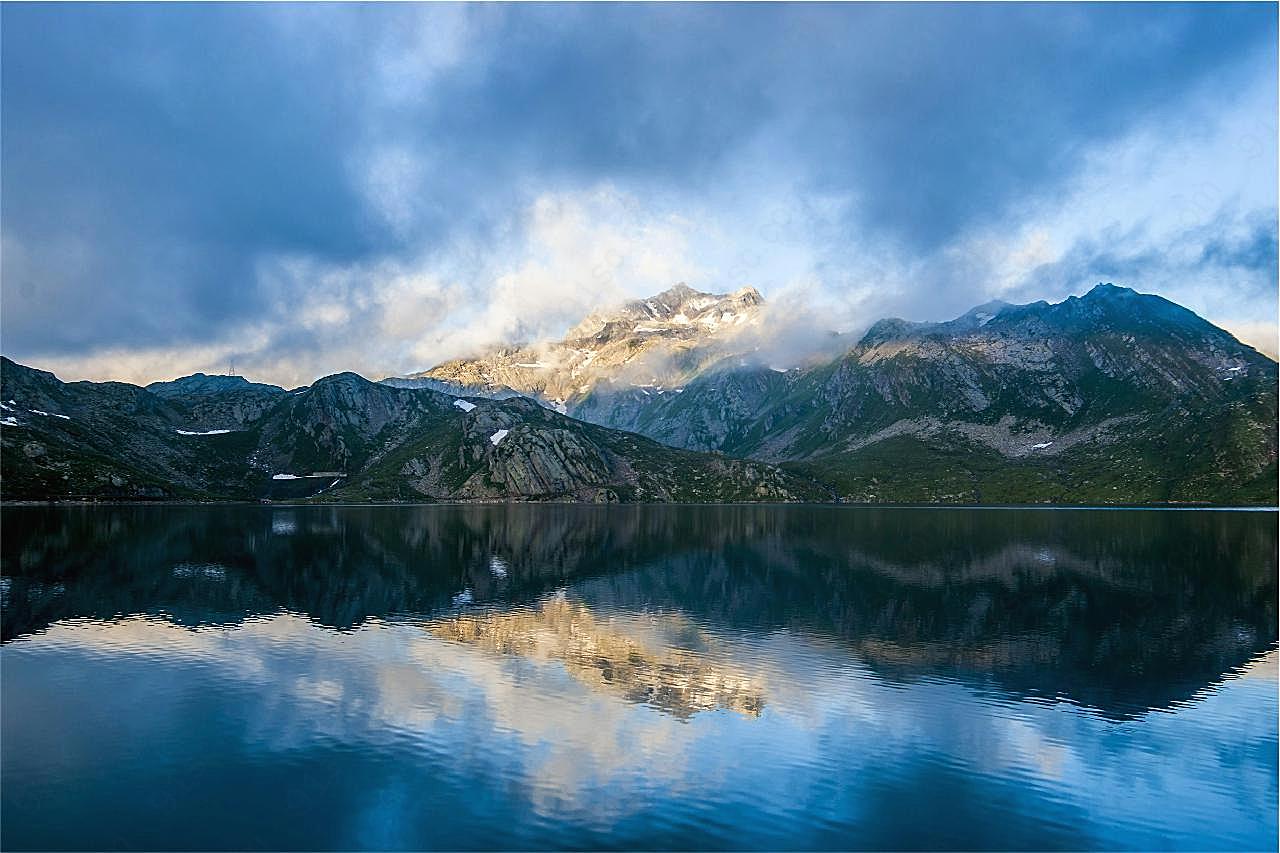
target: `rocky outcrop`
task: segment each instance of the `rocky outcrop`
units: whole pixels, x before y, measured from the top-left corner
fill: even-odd
[[[11,499],[201,498],[205,499],[424,500],[735,501],[816,499],[830,492],[775,468],[666,447],[643,437],[573,420],[524,398],[460,400],[433,390],[391,387],[348,373],[326,377],[308,388],[274,394],[275,404],[237,429],[188,430],[191,407],[219,393],[202,382],[192,396],[165,387],[165,395],[118,383],[60,383],[54,376],[5,360],[0,378],[6,410],[0,428],[3,497]],[[231,383],[225,393],[242,394],[240,383]]]
[[[730,357],[709,365],[678,388],[641,389],[601,383],[569,410],[577,417],[642,433],[673,445],[783,463],[832,484],[845,498],[860,500],[1004,500],[1276,502],[1276,363],[1191,312],[1164,299],[1101,284],[1086,295],[1056,304],[988,303],[944,324],[888,319],[873,324],[855,347],[831,362],[781,372]],[[921,490],[909,481],[952,483],[936,490]],[[1031,485],[1026,493],[1012,481]]]
[[[197,373],[176,380],[152,383],[145,388],[148,392],[166,400],[183,412],[186,422],[184,426],[191,431],[206,431],[218,429],[239,429],[263,416],[287,392],[278,386],[250,382],[243,377]]]
[[[291,392],[230,377],[193,376],[144,389],[122,383],[70,383],[6,360],[0,373],[0,436],[4,450],[4,497],[25,498],[148,494],[249,499],[264,497],[363,500],[634,500],[679,501],[798,500],[1121,503],[1196,502],[1275,505],[1277,498],[1277,364],[1179,305],[1111,285],[1102,286],[1056,305],[988,303],[944,324],[881,320],[840,358],[803,368],[771,369],[733,351],[759,330],[761,298],[752,290],[710,295],[682,286],[586,319],[560,342],[441,365],[427,376],[375,383],[344,372]]]
[[[763,298],[750,286],[729,294],[707,294],[679,284],[655,296],[590,315],[558,341],[498,349],[474,358],[453,360],[411,377],[385,379],[384,383],[407,387],[426,387],[467,392],[500,399],[517,393],[530,396],[557,410],[577,415],[577,408],[601,385],[635,390],[638,395],[658,393],[683,383],[713,362],[738,349],[735,342],[743,332],[758,325]]]

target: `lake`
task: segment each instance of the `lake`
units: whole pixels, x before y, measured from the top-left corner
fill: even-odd
[[[6,849],[800,848],[1273,849],[1277,840],[1277,515],[1272,512],[924,509],[791,506],[387,506],[5,507],[0,555],[0,846]]]

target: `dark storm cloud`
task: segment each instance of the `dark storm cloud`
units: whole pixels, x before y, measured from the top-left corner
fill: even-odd
[[[931,250],[968,227],[996,220],[1022,198],[1051,191],[1074,175],[1084,151],[1147,121],[1160,121],[1174,134],[1184,96],[1203,84],[1228,93],[1249,79],[1226,61],[1247,50],[1270,52],[1274,69],[1274,42],[1261,34],[1273,31],[1274,14],[1254,7],[1079,5],[940,7],[921,4],[880,10],[861,26],[852,22],[841,35],[854,46],[850,60],[807,114],[831,121],[827,143],[812,151],[814,183],[850,186],[860,197],[859,223],[901,237],[909,251]]]
[[[17,247],[5,256],[6,345],[29,348],[37,342],[60,350],[108,340],[199,338],[222,323],[259,310],[253,281],[255,254],[262,251],[312,251],[328,257],[353,257],[378,248],[377,233],[362,227],[362,208],[343,174],[342,157],[351,137],[349,111],[332,78],[341,52],[281,49],[280,40],[253,10],[228,6],[81,6],[62,8],[6,5],[3,10],[3,229]]]
[[[1200,253],[1199,263],[1206,267],[1224,267],[1263,272],[1268,279],[1275,281],[1280,272],[1277,267],[1278,248],[1275,217],[1257,216],[1251,221],[1249,230],[1244,235],[1215,235],[1206,242]]]
[[[1275,52],[1271,37],[1274,10],[1244,6],[1008,6],[909,4],[905,5],[672,8],[654,10],[619,7],[520,12],[503,32],[502,46],[482,72],[452,76],[434,93],[427,122],[451,130],[442,144],[468,173],[515,167],[588,180],[603,174],[705,187],[723,177],[717,167],[756,142],[771,156],[746,168],[756,171],[790,170],[813,188],[855,195],[861,224],[894,233],[916,249],[929,249],[976,221],[1003,213],[1009,201],[1069,178],[1083,149],[1156,115],[1175,119],[1179,98],[1196,85],[1239,86],[1244,77],[1230,65],[1244,53]]]
[[[214,340],[278,307],[259,280],[263,259],[294,256],[336,265],[400,258],[506,240],[500,224],[538,192],[611,181],[627,187],[726,196],[741,205],[765,204],[750,193],[774,180],[849,199],[848,232],[877,234],[913,253],[927,254],[973,225],[998,221],[1027,196],[1050,194],[1078,168],[1083,152],[1143,122],[1177,123],[1179,101],[1206,88],[1231,91],[1260,65],[1274,75],[1274,5],[1102,6],[429,6],[6,6],[1,10],[0,153],[4,348],[10,353],[77,353],[114,345],[156,345]],[[368,163],[389,150],[413,167],[386,179],[404,194],[394,228],[370,199]]]
[[[1193,302],[1214,306],[1221,315],[1257,322],[1274,320],[1274,299],[1278,274],[1275,213],[1240,216],[1223,211],[1203,224],[1153,238],[1140,226],[1100,238],[1081,239],[1069,247],[1057,260],[1032,270],[1019,288],[1005,297],[1013,301],[1031,301],[1043,298],[1060,299],[1080,290],[1082,283],[1120,282],[1144,292],[1158,292],[1185,304]],[[1250,317],[1249,306],[1267,307]]]

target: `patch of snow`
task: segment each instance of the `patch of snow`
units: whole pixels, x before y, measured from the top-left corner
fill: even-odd
[[[1238,372],[1244,369],[1240,366],[1234,366],[1227,369],[1231,372]]]
[[[509,570],[508,564],[498,556],[492,556],[490,560],[489,566],[491,574],[498,578],[506,578]]]
[[[1030,448],[1034,450],[1039,449],[1043,449],[1051,446],[1054,442],[1045,442],[1032,445]]]
[[[177,563],[172,570],[172,576],[180,578],[189,578],[202,577],[219,580],[225,579],[227,572],[226,566],[215,563],[184,563]]]
[[[63,414],[51,413],[45,411],[34,409],[29,409],[28,411],[41,416],[50,417],[54,417],[66,420],[70,420],[69,416]]]
[[[6,403],[0,402],[0,409],[8,411],[15,411],[15,409]]]
[[[665,330],[661,328],[648,326],[636,326],[633,331],[637,333],[659,333]]]
[[[490,436],[490,442],[496,447],[508,434],[510,430],[504,429],[500,429]]]
[[[181,435],[192,436],[217,435],[230,433],[232,431],[228,429],[219,429],[204,431],[189,431],[180,429],[176,429],[176,432]]]
[[[685,389],[683,388],[676,388],[678,389],[673,389],[675,393],[683,393]]]
[[[0,418],[0,424],[6,426],[15,427],[20,425],[13,416],[6,417]]]
[[[978,313],[974,315],[979,322],[979,326],[984,326],[995,316],[987,313]]]
[[[775,372],[784,373],[788,372],[789,368],[773,366],[769,369]]]
[[[300,479],[298,475],[284,473],[273,474],[272,479],[275,480],[293,480]]]
[[[469,412],[475,409],[476,405],[465,400],[460,399],[456,399],[452,402],[454,406],[460,409],[464,412]]]

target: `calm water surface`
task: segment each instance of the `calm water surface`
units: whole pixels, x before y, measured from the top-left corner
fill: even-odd
[[[7,508],[1,513],[0,847],[35,848],[1012,848],[1275,849],[1277,840],[1277,519],[1275,513],[864,509],[833,507],[638,507],[521,506],[376,508],[187,507]]]

